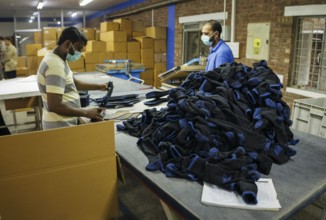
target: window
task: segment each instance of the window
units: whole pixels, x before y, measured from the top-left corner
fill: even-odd
[[[298,17],[296,23],[295,44],[294,59],[292,77],[292,85],[301,89],[319,92],[326,92],[326,50],[325,23],[326,17]]]
[[[184,24],[183,33],[183,63],[185,63],[195,58],[199,58],[200,55],[205,56],[207,57],[209,52],[209,47],[205,46],[201,41],[201,29],[204,23],[203,23],[197,22],[199,23],[188,24]]]

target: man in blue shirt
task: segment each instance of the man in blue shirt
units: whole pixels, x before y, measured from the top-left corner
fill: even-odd
[[[202,34],[201,39],[203,43],[207,46],[210,46],[210,52],[208,56],[208,59],[206,67],[206,72],[210,70],[213,70],[218,67],[225,62],[230,63],[234,62],[234,58],[231,50],[229,46],[221,39],[220,40],[220,36],[222,32],[222,28],[220,23],[214,20],[209,20],[202,28]]]

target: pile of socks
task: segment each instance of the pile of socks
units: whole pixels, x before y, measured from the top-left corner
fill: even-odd
[[[200,182],[205,181],[219,186],[227,190],[231,190],[239,193],[247,204],[257,204],[257,187],[255,183],[260,177],[261,173],[267,175],[269,174],[273,163],[282,164],[288,161],[297,152],[289,146],[294,145],[299,141],[293,138],[293,134],[290,129],[291,124],[289,107],[282,99],[282,85],[278,77],[267,65],[266,61],[261,61],[250,67],[236,63],[224,64],[213,71],[191,73],[180,87],[169,90],[167,107],[159,111],[154,108],[145,110],[140,117],[129,119],[121,124],[117,125],[118,130],[126,132],[139,138],[137,144],[149,160],[146,170],[155,171],[159,170],[165,173],[167,177],[178,177]]]

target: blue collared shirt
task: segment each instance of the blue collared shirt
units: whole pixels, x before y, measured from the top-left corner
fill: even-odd
[[[210,70],[213,70],[218,67],[225,62],[230,63],[234,62],[234,59],[233,54],[229,46],[221,39],[217,45],[213,48],[210,48],[210,53],[208,57],[206,68],[206,72]]]

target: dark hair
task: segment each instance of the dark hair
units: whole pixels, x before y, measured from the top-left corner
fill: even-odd
[[[11,36],[8,36],[3,39],[9,41],[13,44],[14,44],[13,39]]]
[[[218,21],[214,20],[210,20],[206,23],[209,24],[210,24],[213,31],[213,32],[217,31],[215,32],[219,32],[219,36],[221,36],[222,31],[222,27],[220,23]]]
[[[2,36],[0,36],[0,40],[4,40],[4,37]]]
[[[74,44],[75,43],[79,41],[83,41],[86,46],[88,40],[84,34],[78,29],[75,27],[72,26],[65,28],[62,32],[57,42],[57,45],[60,45],[64,43],[64,41],[69,40]]]

